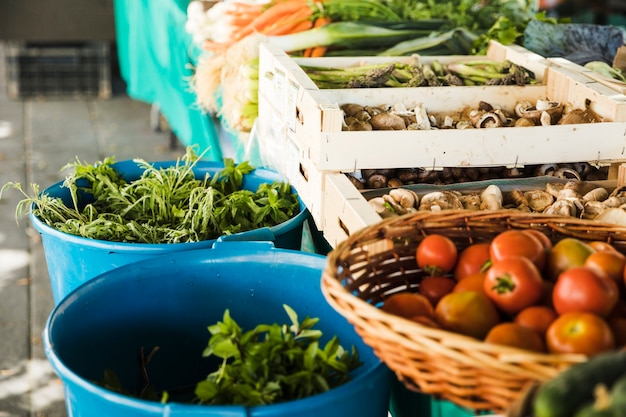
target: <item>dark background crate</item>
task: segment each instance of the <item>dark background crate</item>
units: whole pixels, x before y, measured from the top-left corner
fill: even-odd
[[[6,40],[54,42],[115,40],[114,5],[114,0],[0,0],[0,39]]]
[[[78,98],[91,97],[101,99],[108,99],[111,95],[111,47],[109,42],[82,42],[54,44],[40,43],[32,43],[21,41],[11,41],[6,43],[5,49],[7,89],[8,96],[13,99],[32,98]]]

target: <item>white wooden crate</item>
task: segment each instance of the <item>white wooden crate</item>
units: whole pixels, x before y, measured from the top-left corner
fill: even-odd
[[[310,65],[342,67],[363,63],[400,62],[412,60],[412,57],[361,57],[293,58],[288,56],[284,52],[269,45],[262,44],[260,48],[259,77],[259,117],[256,124],[259,149],[264,166],[279,171],[289,179],[310,211],[317,225],[322,231],[325,206],[322,202],[325,190],[326,175],[345,170],[350,171],[362,167],[356,162],[342,168],[335,166],[332,160],[325,164],[319,164],[319,149],[310,146],[310,142],[315,141],[320,132],[332,131],[337,124],[341,125],[342,117],[335,102],[311,101],[308,93],[323,93],[299,66]],[[544,79],[548,64],[547,60],[520,47],[505,47],[495,41],[489,49],[488,59],[499,61],[508,59],[531,70],[540,82]],[[405,90],[391,93],[401,98],[409,94],[406,90],[418,91],[426,97],[434,94],[438,90],[459,88],[451,87],[432,88],[419,86],[419,89],[379,89],[375,91],[362,89],[359,94],[369,95],[372,99],[386,90]],[[430,63],[436,59],[443,64],[477,59],[477,56],[444,56],[428,57],[419,57],[421,63]],[[319,124],[303,126],[300,120],[308,113],[320,111]],[[470,88],[473,99],[481,96],[483,88]],[[354,149],[340,150],[349,159]],[[375,152],[371,157],[373,165],[379,162]],[[316,110],[307,110],[302,103],[307,103]]]
[[[580,82],[569,76],[565,70],[555,68],[559,62],[548,60],[519,47],[503,47],[495,42],[498,47],[490,48],[495,59],[510,59],[514,62],[531,67],[542,79],[542,85],[511,86],[434,87],[319,90],[298,64],[322,58],[294,59],[279,51],[265,49],[266,58],[261,69],[260,91],[282,104],[280,116],[284,119],[295,144],[320,170],[349,172],[364,168],[426,167],[431,168],[462,166],[493,166],[498,165],[517,166],[555,162],[589,162],[606,165],[625,160],[626,97],[596,82]],[[422,102],[429,112],[458,111],[467,106],[475,107],[481,99],[511,111],[517,102],[523,100],[534,102],[539,99],[547,99],[568,102],[577,107],[588,105],[608,122],[590,125],[544,126],[524,128],[473,129],[462,131],[444,130],[347,132],[341,131],[343,116],[340,105],[346,103],[374,105],[401,103],[408,107]],[[345,66],[351,61],[347,58],[340,58],[337,63]],[[388,57],[371,57],[371,62],[392,59]],[[289,88],[277,88],[276,79],[283,79],[277,85],[287,85]],[[459,57],[435,57],[454,60]],[[602,141],[590,140],[602,136]]]
[[[426,167],[431,168],[462,166],[493,166],[497,165],[518,166],[556,162],[590,162],[605,165],[625,160],[624,149],[626,142],[625,96],[611,97],[599,94],[587,85],[577,84],[573,90],[571,81],[549,68],[548,83],[554,79],[554,84],[545,86],[473,87],[422,87],[415,89],[364,89],[321,91],[308,89],[298,96],[295,135],[297,143],[321,170],[350,171],[366,168]],[[481,100],[512,112],[516,102],[524,100],[534,102],[539,99],[560,101],[561,96],[582,109],[587,101],[590,107],[610,122],[587,124],[485,129],[346,132],[341,130],[343,115],[339,107],[343,103],[354,103],[373,106],[384,104],[403,103],[407,108],[423,102],[428,112],[460,111],[467,106],[476,107]],[[592,140],[601,137],[602,141]]]

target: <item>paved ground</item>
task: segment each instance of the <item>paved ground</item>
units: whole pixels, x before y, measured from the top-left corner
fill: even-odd
[[[65,178],[60,168],[78,157],[81,161],[94,162],[108,156],[115,156],[118,161],[138,157],[148,160],[165,160],[174,159],[183,153],[182,146],[171,150],[169,134],[155,132],[150,126],[150,105],[129,99],[123,92],[123,87],[115,89],[113,97],[107,101],[63,99],[53,99],[16,101],[7,98],[3,49],[0,42],[0,186],[8,182],[18,182],[25,186],[34,182],[44,188]],[[41,334],[53,304],[45,259],[38,234],[30,228],[29,219],[22,219],[16,224],[15,209],[22,196],[15,191],[11,190],[4,193],[0,202],[0,417],[65,417],[62,386],[49,365],[43,352]]]

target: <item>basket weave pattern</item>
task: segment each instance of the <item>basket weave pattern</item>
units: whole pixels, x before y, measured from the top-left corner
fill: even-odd
[[[329,254],[322,280],[322,289],[328,302],[353,325],[364,340],[409,389],[449,400],[459,405],[477,410],[503,411],[518,397],[526,385],[532,382],[548,380],[572,364],[586,360],[583,355],[566,355],[542,354],[509,347],[484,343],[477,339],[423,325],[382,311],[379,307],[388,295],[401,291],[417,291],[420,282],[426,275],[415,263],[415,251],[422,238],[430,234],[442,234],[452,239],[460,249],[477,242],[488,241],[503,230],[532,228],[544,231],[554,243],[565,237],[573,237],[586,241],[606,241],[626,254],[626,228],[587,220],[506,210],[486,212],[456,211],[422,212],[384,220],[377,224],[363,229],[341,243]],[[387,237],[394,242],[393,249],[383,242]]]

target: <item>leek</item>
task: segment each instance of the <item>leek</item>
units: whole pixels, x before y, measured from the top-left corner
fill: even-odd
[[[316,46],[329,46],[353,48],[366,47],[389,47],[399,42],[409,39],[426,36],[432,33],[432,29],[389,29],[372,24],[353,22],[334,22],[325,26],[283,36],[265,36],[263,40],[274,45],[287,52],[299,51]]]

